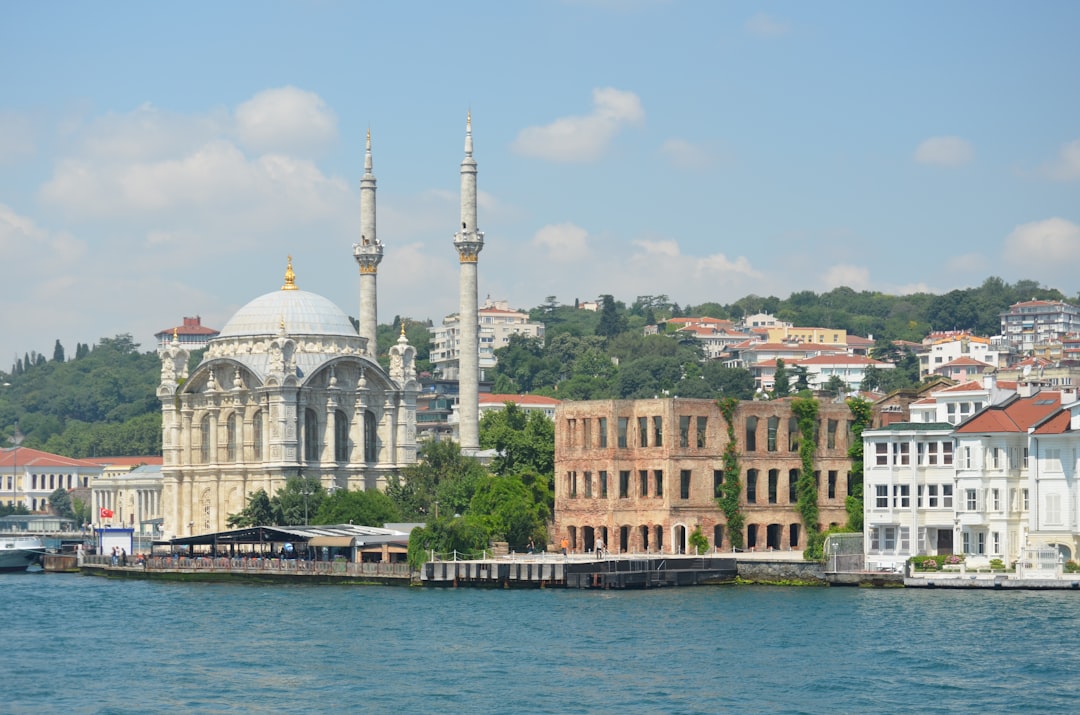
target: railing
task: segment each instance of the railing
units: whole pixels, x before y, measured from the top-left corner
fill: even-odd
[[[390,577],[407,578],[411,576],[411,569],[407,563],[392,563],[376,562],[354,563],[341,560],[331,561],[312,561],[301,559],[257,558],[197,557],[153,557],[141,560],[128,557],[127,566],[152,571],[183,571],[245,573],[290,573],[320,575],[334,575],[360,577]],[[85,556],[83,563],[87,565],[113,566],[111,556],[105,555]]]

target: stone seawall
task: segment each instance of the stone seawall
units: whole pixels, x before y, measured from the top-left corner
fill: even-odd
[[[819,583],[823,585],[827,584],[823,565],[816,562],[781,560],[740,560],[736,563],[739,578],[745,580],[766,583],[797,582]]]

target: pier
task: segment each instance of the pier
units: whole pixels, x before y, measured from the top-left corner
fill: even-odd
[[[460,561],[436,561],[425,563],[420,572],[420,582],[429,586],[470,586],[512,588],[540,587],[619,589],[700,585],[732,582],[739,576],[735,558],[687,556],[590,556],[570,557],[542,555]]]

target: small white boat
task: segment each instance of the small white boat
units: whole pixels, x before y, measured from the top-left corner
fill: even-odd
[[[37,562],[46,551],[42,538],[31,536],[16,536],[0,535],[0,572],[9,571],[24,571],[33,563]]]

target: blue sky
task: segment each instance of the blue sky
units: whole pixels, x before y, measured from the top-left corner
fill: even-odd
[[[437,320],[456,309],[458,190],[466,114],[471,108],[480,188],[479,226],[487,235],[480,261],[480,293],[528,309],[552,294],[565,303],[609,293],[630,303],[639,294],[666,294],[681,304],[847,286],[893,293],[978,286],[989,275],[1034,280],[1076,295],[1080,244],[1080,2],[748,3],[629,0],[525,0],[518,2],[3,3],[0,7],[0,243],[5,289],[0,292],[0,366],[32,349],[50,355],[57,337],[72,355],[76,344],[128,331],[148,350],[155,332],[194,314],[218,329],[245,302],[280,287],[287,255],[292,254],[299,287],[327,296],[352,316],[358,313],[356,242],[365,131],[371,129],[378,190],[378,234],[387,249],[379,274],[380,323],[399,315]]]

